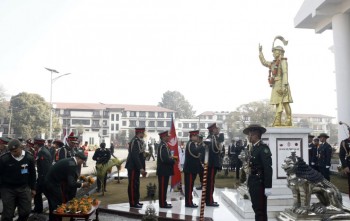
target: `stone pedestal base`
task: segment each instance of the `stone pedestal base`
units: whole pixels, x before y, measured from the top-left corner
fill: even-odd
[[[344,213],[333,211],[329,212],[331,213],[321,214],[317,214],[299,215],[294,213],[289,209],[288,209],[283,212],[280,212],[280,213],[277,218],[278,221],[319,221],[338,220],[342,220],[346,221],[350,220],[350,214],[346,213],[342,212]]]

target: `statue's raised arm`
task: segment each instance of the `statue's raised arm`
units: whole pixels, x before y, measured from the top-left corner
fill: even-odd
[[[289,103],[293,102],[289,85],[288,80],[288,67],[287,58],[284,57],[285,49],[281,46],[274,46],[275,41],[278,40],[282,41],[285,47],[288,43],[282,36],[276,36],[273,42],[272,49],[274,60],[272,61],[266,61],[262,51],[262,47],[259,43],[259,58],[262,65],[269,68],[268,73],[268,81],[272,89],[270,101],[270,105],[276,105],[276,109],[275,118],[272,126],[292,126],[292,120],[291,109]],[[286,118],[285,116],[285,121],[283,124],[281,121],[283,110],[285,110]]]

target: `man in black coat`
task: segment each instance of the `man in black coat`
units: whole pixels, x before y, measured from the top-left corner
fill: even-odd
[[[250,170],[250,174],[248,174],[248,183],[247,183],[252,205],[255,215],[255,221],[267,221],[267,196],[271,195],[272,183],[272,161],[270,148],[265,144],[261,140],[262,134],[266,132],[266,129],[257,124],[252,124],[243,130],[244,134],[248,135],[248,139],[251,144],[249,151],[250,151],[250,160],[249,164]]]
[[[239,179],[240,173],[240,169],[242,166],[242,162],[239,158],[239,156],[244,149],[243,145],[242,140],[238,140],[236,143],[236,145],[234,149],[235,157],[235,163],[236,161],[235,167],[236,175],[236,179]]]
[[[164,131],[164,132],[159,133],[160,139],[161,141],[158,148],[157,163],[157,169],[159,197],[159,207],[162,208],[172,208],[172,205],[167,203],[166,198],[167,200],[167,190],[170,176],[174,175],[173,167],[175,163],[176,162],[171,153],[171,151],[167,144],[168,141],[169,143],[169,139],[170,137],[168,131]]]
[[[194,204],[192,200],[193,199],[192,194],[195,180],[197,175],[200,171],[201,164],[200,163],[200,150],[197,146],[198,137],[199,133],[199,129],[194,131],[189,131],[190,137],[190,141],[187,143],[185,153],[185,159],[184,166],[183,170],[185,175],[185,207],[195,208],[199,206],[195,204]]]
[[[223,134],[218,134],[220,133],[220,129],[221,128],[217,127],[216,123],[212,123],[207,129],[209,130],[209,136],[206,138],[211,141],[209,142],[208,143],[208,148],[209,152],[208,165],[207,179],[206,194],[206,205],[209,206],[217,207],[220,205],[216,202],[214,202],[213,195],[215,182],[215,178],[217,171],[222,169],[222,165],[220,160],[221,148],[222,144],[224,140]]]
[[[199,172],[199,176],[201,185],[195,188],[198,190],[200,190],[202,189],[203,179],[204,170],[205,152],[205,144],[203,142],[204,135],[200,134],[198,136],[198,142],[197,144],[200,155],[199,162],[200,171]]]
[[[33,155],[26,151],[24,151],[20,141],[16,139],[12,139],[8,144],[8,152],[0,156],[0,169],[1,191],[1,196],[3,204],[3,209],[1,217],[1,220],[13,220],[15,209],[17,206],[18,210],[18,221],[26,221],[31,211],[31,199],[36,195],[35,186],[36,175],[35,166],[35,161]]]
[[[325,133],[321,133],[318,137],[319,138],[321,143],[319,148],[318,149],[318,165],[319,171],[324,177],[326,179],[329,181],[330,181],[330,168],[331,164],[332,148],[329,143],[328,144],[326,140],[330,137]]]
[[[66,158],[70,158],[74,157],[75,153],[75,143],[79,142],[78,141],[78,137],[73,134],[75,133],[71,132],[67,139],[68,144],[65,145],[58,150],[58,160],[61,160]]]
[[[236,166],[235,155],[235,146],[236,148],[235,143],[237,142],[233,139],[232,138],[231,145],[229,145],[228,150],[228,156],[230,160],[230,169],[231,171],[235,170]]]
[[[46,196],[45,187],[45,178],[48,172],[48,171],[52,164],[52,157],[48,149],[44,146],[45,140],[40,138],[35,138],[34,141],[34,147],[37,152],[36,159],[37,171],[38,177],[36,183],[36,194],[34,198],[34,208],[32,212],[37,213],[42,213],[43,211],[43,201],[42,196],[43,192]]]
[[[348,183],[349,197],[350,199],[350,129],[348,126],[349,137],[345,139],[340,143],[339,156],[341,162],[341,166],[343,169],[343,171],[348,178]]]
[[[309,166],[314,169],[318,171],[317,160],[317,147],[313,141],[314,135],[308,134],[308,145],[309,161]]]
[[[142,162],[140,159],[140,153],[142,149],[142,140],[144,136],[145,130],[145,128],[135,128],[135,135],[129,143],[128,155],[125,167],[128,171],[128,191],[129,203],[130,207],[138,208],[142,208],[143,203],[142,205],[139,201],[140,197],[140,174],[144,174],[145,172],[144,168],[143,167]]]
[[[67,202],[76,196],[70,194],[76,192],[76,189],[79,188],[88,187],[90,184],[87,182],[81,183],[77,181],[79,177],[79,171],[83,162],[87,160],[87,157],[83,153],[79,152],[75,154],[75,157],[63,159],[59,161],[50,168],[45,179],[46,188],[50,211],[49,220],[56,220],[52,212],[60,205]]]
[[[103,164],[101,165],[108,163],[108,162],[111,158],[111,154],[109,150],[107,149],[106,148],[106,143],[102,142],[100,145],[100,148],[96,149],[96,150],[92,158],[95,162],[96,160],[96,166],[99,164]],[[98,178],[97,179],[97,192],[100,192],[101,190],[102,181]],[[104,188],[104,192],[107,192],[106,188],[107,180],[107,171],[106,173],[103,180]]]

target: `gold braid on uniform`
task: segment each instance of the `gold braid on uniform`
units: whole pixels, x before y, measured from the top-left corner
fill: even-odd
[[[218,153],[222,150],[221,149],[218,145],[215,135],[212,135],[212,143],[211,148],[212,146],[212,151],[217,154]],[[214,150],[214,145],[215,143],[215,148],[216,146],[217,151]]]
[[[199,158],[200,156],[200,154],[196,155],[191,152],[191,147],[190,149],[191,143],[194,143],[197,148],[197,144],[191,141],[188,146],[188,149],[191,156],[195,158]]]

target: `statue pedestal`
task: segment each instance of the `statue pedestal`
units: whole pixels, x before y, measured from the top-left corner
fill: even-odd
[[[291,208],[293,204],[293,198],[291,190],[287,186],[286,174],[285,173],[281,166],[286,157],[290,156],[292,151],[296,152],[296,155],[304,158],[305,162],[308,162],[308,135],[312,130],[308,128],[278,127],[268,127],[266,132],[262,137],[263,142],[269,145],[272,155],[273,180],[272,183],[272,195],[268,197],[267,207],[269,220],[271,218],[275,218],[283,211],[288,208]],[[223,199],[227,202],[245,219],[250,218],[250,219],[254,218],[254,212],[252,208],[250,199],[244,199],[242,195],[248,194],[247,189],[243,186],[232,192],[223,192]]]

